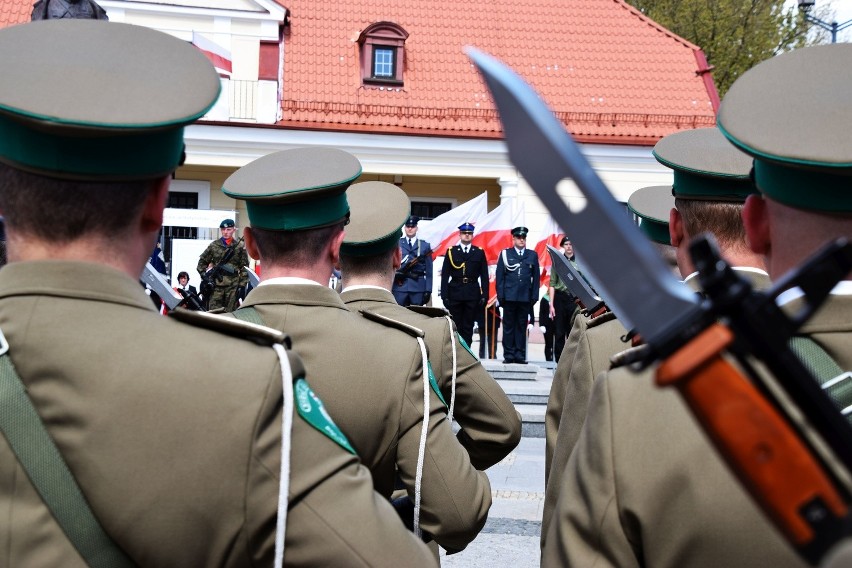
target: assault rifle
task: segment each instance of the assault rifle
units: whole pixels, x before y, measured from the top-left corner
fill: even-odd
[[[576,269],[560,250],[547,244],[547,249],[552,261],[552,268],[569,290],[578,300],[584,315],[594,318],[610,310],[605,303],[586,282]]]
[[[803,558],[816,565],[843,539],[852,536],[852,427],[831,396],[828,380],[825,390],[789,347],[790,338],[820,306],[833,286],[852,270],[852,245],[842,240],[831,244],[812,260],[778,282],[769,293],[756,292],[721,259],[711,239],[697,239],[690,251],[706,296],[702,300],[674,277],[649,242],[640,235],[559,121],[530,86],[496,59],[472,49],[467,52],[481,72],[500,113],[510,158],[559,224],[572,229],[572,238],[586,254],[587,266],[599,288],[627,328],[636,328],[649,346],[640,366],[658,362],[656,384],[676,388],[740,482]],[[584,209],[572,212],[555,189],[564,178],[571,178],[587,199]],[[803,308],[790,317],[776,303],[777,295],[789,287],[801,290]],[[758,372],[753,360],[761,361],[770,373]]]
[[[225,274],[229,275],[233,275],[239,270],[239,266],[236,270],[232,267],[227,265],[236,252],[238,246],[243,240],[242,236],[240,239],[234,242],[226,251],[220,262],[203,274],[201,278],[200,291],[204,301],[205,310],[209,305],[209,300],[215,289],[216,282],[221,282]]]
[[[395,273],[395,281],[397,285],[402,285],[407,277],[408,279],[417,280],[418,276],[412,273],[413,269],[417,266],[419,266],[421,261],[425,259],[426,255],[431,255],[431,251],[428,251],[420,255],[410,258],[403,262],[399,269]]]

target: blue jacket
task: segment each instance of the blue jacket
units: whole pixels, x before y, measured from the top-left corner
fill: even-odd
[[[516,250],[512,247],[504,250],[499,256],[496,271],[496,284],[497,296],[500,301],[509,301],[535,303],[538,299],[540,279],[539,263],[537,253],[533,250],[525,249],[523,255],[519,256]]]
[[[414,266],[409,273],[413,278],[395,279],[393,287],[393,291],[414,292],[432,292],[433,272],[432,249],[428,242],[415,238],[414,245],[410,246],[407,238],[400,238],[399,243],[402,259],[401,269],[405,267],[407,263],[419,257],[421,258]]]

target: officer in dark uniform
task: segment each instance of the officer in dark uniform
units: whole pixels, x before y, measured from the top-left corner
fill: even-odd
[[[402,262],[396,273],[393,285],[392,292],[398,304],[406,306],[412,305],[421,306],[430,302],[433,283],[433,267],[431,244],[416,237],[419,218],[415,216],[409,216],[404,225],[405,236],[399,239]]]
[[[470,223],[465,223],[459,226],[460,236],[460,243],[448,249],[442,271],[440,292],[443,302],[456,324],[459,334],[469,347],[472,341],[473,327],[479,311],[484,308],[488,293],[488,270],[486,256],[482,249],[471,244],[475,227]]]
[[[499,305],[503,308],[503,335],[504,363],[517,363],[526,364],[526,326],[534,304],[538,301],[539,285],[539,260],[536,252],[526,248],[526,237],[529,231],[523,226],[512,229],[514,246],[502,251],[498,259],[496,271],[496,286]]]

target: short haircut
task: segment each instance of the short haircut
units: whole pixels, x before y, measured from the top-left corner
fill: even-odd
[[[305,266],[314,263],[328,244],[345,226],[345,221],[330,226],[311,229],[292,231],[276,231],[251,227],[251,231],[264,262],[283,264],[289,266]]]
[[[390,278],[393,272],[393,266],[392,261],[395,251],[395,247],[385,252],[374,255],[366,256],[353,256],[342,253],[340,258],[341,268],[344,278],[352,278],[383,274]]]
[[[13,230],[52,243],[70,242],[84,236],[96,235],[103,236],[123,234],[138,216],[155,180],[116,182],[91,182],[56,179],[21,171],[0,162],[0,208],[4,215],[7,226]]]
[[[675,207],[680,212],[686,230],[689,235],[694,236],[704,232],[712,233],[721,246],[733,248],[747,247],[746,235],[742,219],[743,202],[723,202],[694,200],[675,198]]]
[[[182,271],[178,273],[177,278],[179,280],[183,277],[187,278],[187,280],[189,280],[189,276],[188,272],[184,271]]]

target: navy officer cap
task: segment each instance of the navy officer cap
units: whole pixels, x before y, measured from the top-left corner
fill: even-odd
[[[529,232],[529,231],[527,227],[520,226],[512,229],[511,234],[515,237],[526,237]]]
[[[474,232],[475,227],[472,223],[466,222],[458,227],[459,231],[462,232]]]
[[[417,226],[419,221],[419,217],[412,215],[406,219],[406,220],[404,224],[406,227],[415,227]]]

